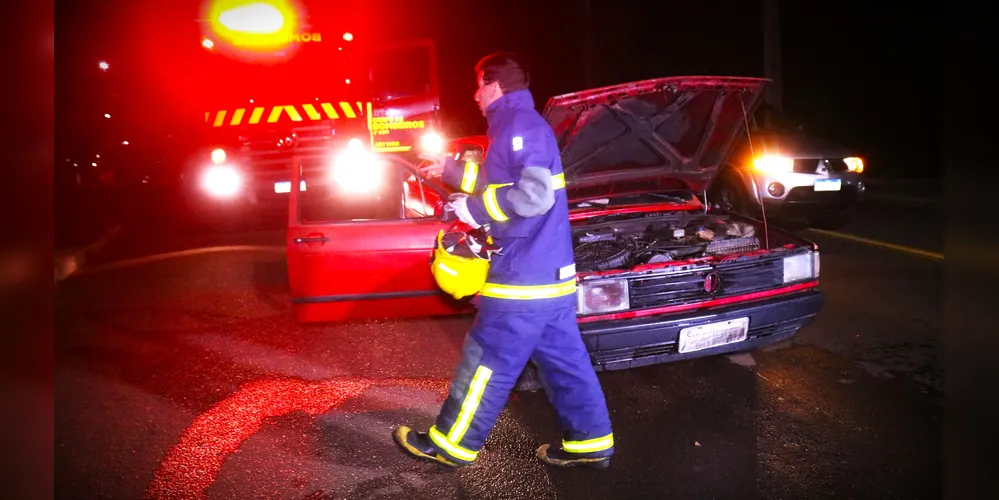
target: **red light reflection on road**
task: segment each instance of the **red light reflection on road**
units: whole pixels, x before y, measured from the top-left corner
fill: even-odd
[[[205,499],[205,491],[215,482],[227,457],[238,449],[244,441],[259,431],[265,419],[288,414],[297,411],[304,411],[311,415],[318,415],[335,408],[347,400],[360,395],[373,386],[394,386],[424,389],[439,393],[442,399],[447,395],[449,378],[411,378],[371,379],[351,378],[313,382],[296,379],[268,379],[251,382],[241,387],[237,392],[198,416],[191,425],[181,436],[180,441],[167,452],[144,495],[147,499]]]

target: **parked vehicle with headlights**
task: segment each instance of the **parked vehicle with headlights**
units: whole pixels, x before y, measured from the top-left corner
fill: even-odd
[[[757,119],[751,119],[749,134],[743,135],[729,160],[723,167],[708,193],[709,203],[729,211],[754,215],[763,211],[766,215],[803,216],[811,226],[826,229],[838,229],[846,225],[852,216],[853,208],[864,192],[863,174],[865,167],[863,159],[858,152],[825,139],[808,134],[801,130],[779,125],[771,127],[759,126]]]

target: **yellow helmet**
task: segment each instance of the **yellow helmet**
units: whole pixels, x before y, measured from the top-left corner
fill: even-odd
[[[491,246],[491,237],[481,244],[475,241],[474,237],[463,232],[457,231],[448,232],[440,231],[438,236],[431,267],[431,271],[440,289],[458,299],[477,294],[485,284],[490,264],[490,254],[497,250]]]

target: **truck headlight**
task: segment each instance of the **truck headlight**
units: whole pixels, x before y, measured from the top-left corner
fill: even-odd
[[[333,181],[346,190],[357,192],[369,192],[377,188],[382,179],[381,165],[376,156],[365,148],[363,143],[358,138],[353,138],[348,141],[347,148],[334,159],[332,174]]]
[[[627,279],[611,279],[579,283],[577,290],[577,313],[584,314],[605,313],[626,310],[630,307],[629,289]]]
[[[420,138],[419,146],[421,151],[433,154],[439,154],[443,152],[445,147],[445,141],[442,135],[433,131],[431,131],[423,134]]]
[[[243,182],[242,176],[237,169],[229,165],[216,165],[208,168],[205,172],[202,178],[202,187],[209,193],[214,196],[225,198],[234,196],[241,190]]]
[[[814,251],[797,255],[786,257],[783,260],[783,283],[789,283],[799,281],[814,279],[819,278],[819,269],[820,265],[819,252]]]

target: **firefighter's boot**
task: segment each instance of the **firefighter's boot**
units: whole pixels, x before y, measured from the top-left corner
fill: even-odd
[[[399,425],[393,429],[393,438],[398,445],[407,453],[418,458],[435,462],[448,467],[455,468],[459,467],[459,464],[452,461],[438,453],[432,444],[430,439],[427,433],[416,432],[406,426]]]
[[[597,469],[606,469],[610,464],[610,456],[597,456],[568,452],[560,448],[551,448],[549,444],[544,444],[537,449],[537,457],[542,461],[550,465],[560,467],[585,467]]]

